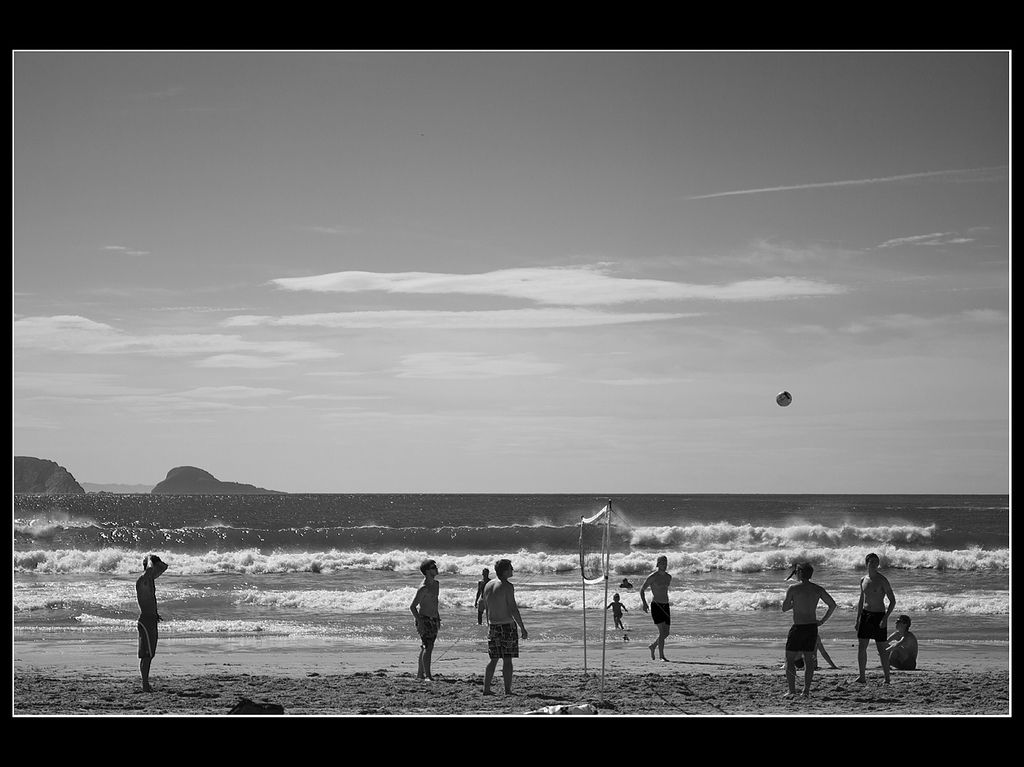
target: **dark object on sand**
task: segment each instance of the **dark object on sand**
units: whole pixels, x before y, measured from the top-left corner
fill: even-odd
[[[227,714],[284,714],[284,709],[282,705],[269,703],[256,703],[246,698],[242,698]]]

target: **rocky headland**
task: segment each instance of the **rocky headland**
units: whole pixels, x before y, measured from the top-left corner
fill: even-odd
[[[54,494],[82,494],[86,492],[67,469],[50,460],[24,456],[14,456],[14,493]]]
[[[151,490],[151,494],[202,494],[206,495],[241,494],[286,494],[280,491],[270,490],[248,484],[219,480],[207,471],[196,467],[188,466],[182,466],[171,469],[164,480],[160,482]]]

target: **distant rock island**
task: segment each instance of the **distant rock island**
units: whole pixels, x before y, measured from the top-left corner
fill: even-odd
[[[202,469],[189,466],[182,466],[171,469],[164,480],[151,489],[151,494],[217,494],[287,494],[282,492],[257,487],[252,485],[218,480],[210,473]]]
[[[83,488],[67,470],[51,460],[21,456],[14,456],[14,493],[56,494],[82,494],[86,492]]]

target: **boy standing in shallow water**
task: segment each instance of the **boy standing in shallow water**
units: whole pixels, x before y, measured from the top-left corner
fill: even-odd
[[[625,630],[625,628],[622,622],[622,613],[629,610],[621,603],[619,594],[615,593],[613,596],[613,601],[606,606],[606,610],[610,608],[612,609],[614,621],[614,627]]]
[[[503,662],[503,675],[505,694],[511,694],[513,666],[512,659],[518,657],[518,635],[516,629],[517,623],[521,630],[523,640],[528,637],[515,597],[514,587],[509,580],[513,573],[513,566],[509,559],[501,559],[495,565],[495,573],[497,577],[486,584],[483,594],[488,614],[488,652],[490,660],[485,670],[483,695],[493,695],[491,684],[499,657]]]
[[[424,560],[419,568],[425,579],[423,584],[418,589],[410,607],[416,623],[416,628],[421,640],[421,646],[418,665],[418,679],[433,681],[431,671],[431,656],[440,625],[440,620],[438,607],[439,585],[436,579],[438,570],[435,560]]]

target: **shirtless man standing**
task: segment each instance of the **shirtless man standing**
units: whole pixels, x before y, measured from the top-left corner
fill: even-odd
[[[516,625],[521,629],[523,639],[529,637],[516,602],[514,587],[509,580],[513,573],[513,566],[509,559],[501,559],[495,563],[496,578],[491,580],[485,585],[482,597],[485,601],[488,618],[488,652],[490,660],[485,670],[483,695],[493,695],[491,684],[499,657],[503,662],[503,677],[505,694],[511,694],[513,666],[512,659],[518,657],[518,636]]]
[[[138,648],[138,656],[140,660],[140,672],[144,692],[153,692],[149,682],[150,666],[155,655],[158,639],[157,624],[161,619],[157,611],[157,602],[155,594],[155,578],[161,575],[168,567],[157,555],[149,555],[143,559],[144,572],[136,581],[137,598],[140,609],[140,614],[137,623],[139,637]]]
[[[786,645],[786,667],[785,671],[788,687],[787,699],[795,697],[796,660],[802,657],[804,669],[804,682],[803,697],[808,699],[815,665],[814,656],[818,641],[818,627],[824,624],[836,609],[837,604],[824,588],[810,581],[814,568],[808,563],[796,565],[795,571],[800,581],[789,588],[782,604],[783,612],[793,609],[793,625],[789,632]],[[819,600],[826,604],[828,610],[819,621],[816,610]]]
[[[434,560],[428,559],[421,563],[420,570],[424,577],[424,582],[418,589],[410,606],[410,610],[414,616],[417,631],[421,639],[421,647],[418,663],[418,679],[433,681],[431,670],[432,651],[439,631],[440,621],[438,605],[439,601],[439,585],[437,581],[438,566]]]
[[[868,572],[860,581],[860,596],[857,607],[857,618],[855,626],[858,638],[858,655],[859,675],[857,682],[866,683],[867,646],[870,640],[875,640],[884,675],[884,684],[890,684],[890,670],[888,654],[886,650],[887,628],[887,620],[894,608],[896,600],[889,582],[885,576],[878,572],[879,558],[877,554],[871,553],[866,556],[865,560]],[[884,605],[887,598],[888,606]]]
[[[668,592],[672,577],[666,570],[668,562],[667,556],[663,555],[656,560],[657,570],[647,577],[640,589],[640,596],[644,613],[649,612],[659,631],[659,635],[655,642],[648,646],[653,661],[655,658],[656,647],[661,660],[667,661],[664,652],[664,644],[670,629],[670,609]],[[645,593],[649,587],[651,591],[652,599],[649,608]]]

